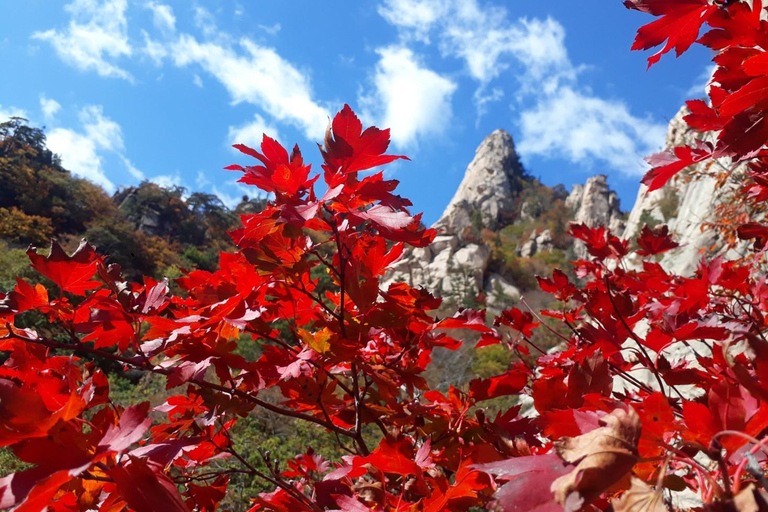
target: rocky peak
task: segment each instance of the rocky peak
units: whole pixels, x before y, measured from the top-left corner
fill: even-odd
[[[574,185],[572,192],[566,200],[566,205],[572,208],[574,212],[574,222],[583,223],[591,227],[603,225],[609,228],[617,235],[621,235],[624,229],[624,215],[620,209],[620,201],[615,191],[611,190],[608,184],[606,175],[597,175],[587,179],[586,185]]]
[[[497,227],[505,214],[510,215],[515,192],[520,190],[520,181],[525,174],[516,151],[512,137],[504,130],[496,130],[486,137],[476,150],[474,158],[467,168],[457,191],[441,216],[434,226],[444,232],[461,236],[467,228],[477,225],[493,229]]]
[[[567,242],[564,237],[568,222],[574,219],[592,226],[604,224],[616,227],[623,219],[616,194],[609,189],[605,175],[591,178],[583,185],[575,185],[569,196],[564,186],[548,187],[527,174],[520,163],[512,137],[503,130],[495,130],[479,145],[458,189],[435,226],[439,234],[430,246],[409,251],[385,277],[384,284],[403,279],[413,286],[423,286],[434,293],[461,303],[462,298],[484,296],[486,306],[496,310],[520,296],[520,289],[530,286],[530,274],[543,271],[546,266],[566,258]]]

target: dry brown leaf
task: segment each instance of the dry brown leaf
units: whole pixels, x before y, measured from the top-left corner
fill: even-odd
[[[580,436],[571,438],[565,437],[554,443],[558,457],[569,463],[578,465],[570,472],[556,479],[552,484],[551,488],[557,502],[561,504],[567,512],[577,510],[594,499],[629,472],[637,461],[637,444],[640,436],[641,422],[636,412],[631,407],[627,411],[620,409],[614,410],[600,420],[603,426]]]
[[[632,477],[631,488],[618,499],[612,501],[614,512],[669,512],[663,498],[663,492],[653,488],[638,478]]]
[[[768,511],[768,497],[765,493],[758,490],[754,485],[751,484],[738,493],[733,499],[733,506],[736,511],[741,512],[764,512]]]

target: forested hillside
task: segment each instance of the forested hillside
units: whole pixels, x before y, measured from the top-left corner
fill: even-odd
[[[29,126],[24,119],[14,118],[0,125],[0,244],[3,264],[0,273],[0,288],[8,289],[19,268],[28,266],[28,259],[24,252],[28,245],[47,246],[51,237],[56,237],[65,248],[73,250],[84,237],[113,263],[119,263],[128,279],[138,279],[142,274],[158,278],[180,276],[179,268],[215,270],[220,251],[233,249],[233,244],[227,232],[240,224],[238,213],[251,213],[263,208],[263,201],[244,198],[235,210],[228,209],[216,195],[189,191],[181,187],[165,188],[146,181],[136,187],[122,188],[112,197],[103,189],[87,180],[75,177],[62,166],[56,155],[46,148],[45,133],[40,129]]]

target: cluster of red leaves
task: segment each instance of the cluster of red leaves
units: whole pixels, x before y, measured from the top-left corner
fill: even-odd
[[[321,149],[323,173],[313,174],[296,147],[291,153],[265,135],[260,150],[236,146],[259,163],[228,168],[243,173],[241,180],[275,195],[264,211],[242,217],[243,227],[231,233],[239,251],[221,255],[219,271],[192,271],[177,281],[185,295],[172,297],[166,282],[129,283],[85,242],[70,257],[54,242],[47,257],[30,248],[31,265],[56,286],[50,289],[22,281],[0,297],[0,351],[7,355],[0,369],[0,444],[32,467],[0,479],[0,508],[28,511],[212,511],[218,509],[233,471],[272,484],[275,491],[250,497],[253,511],[461,511],[486,506],[513,511],[665,509],[663,491],[692,490],[712,509],[760,510],[768,426],[768,287],[757,260],[703,260],[694,276],[668,274],[653,258],[676,247],[666,228],[644,229],[638,241],[643,262],[635,265],[629,244],[602,227],[572,226],[571,235],[583,241],[591,257],[574,262],[578,283],[560,271],[538,281],[563,307],[542,312],[570,327],[559,352],[545,353],[530,340],[534,330],[545,328],[537,314],[512,308],[501,313],[489,328],[484,311],[462,310],[447,319],[433,316],[441,300],[404,282],[380,287],[385,270],[410,246],[425,247],[436,235],[407,210],[410,203],[394,193],[397,182],[363,172],[403,157],[387,155],[389,131],[364,127],[347,106],[333,120]],[[726,154],[740,161],[752,157],[755,174],[762,170],[762,111],[768,104],[758,92],[743,93],[736,107],[732,97],[758,77],[758,64],[743,65],[762,52],[760,2],[711,2],[704,0],[638,0],[629,6],[662,17],[640,31],[636,47],[683,51],[695,41],[703,22],[714,28],[702,40],[718,50],[720,103],[692,105],[694,120],[704,130],[718,130],[719,143],[674,151],[678,162]],[[346,456],[330,462],[309,448],[281,469],[269,464],[266,473],[252,466],[234,447],[229,430],[257,407],[332,431]],[[430,389],[423,375],[435,348],[458,349],[463,330],[479,333],[478,347],[502,343],[525,356],[500,375],[441,391]],[[108,380],[92,358],[161,376],[179,393],[150,411],[148,403],[122,410],[110,401]],[[519,395],[519,405],[490,418],[483,409],[483,401],[510,395]],[[246,333],[259,342],[262,351],[253,361],[236,353],[238,339]],[[55,330],[39,332],[22,327],[29,311],[44,315]],[[768,234],[758,222],[744,225],[745,237],[755,234],[761,251]],[[746,112],[757,127],[744,140],[733,135]],[[654,169],[656,185],[673,171]],[[241,465],[222,470],[224,457]]]
[[[639,30],[632,48],[646,50],[663,44],[662,49],[648,59],[649,67],[657,62],[663,54],[674,48],[678,57],[696,42],[714,51],[715,70],[708,87],[709,102],[694,100],[687,102],[690,113],[684,118],[691,127],[708,136],[695,147],[682,146],[647,158],[652,167],[642,181],[652,190],[660,188],[676,174],[687,167],[709,159],[728,159],[733,165],[749,160],[755,179],[750,185],[750,194],[767,193],[765,168],[768,156],[763,148],[768,138],[768,22],[764,17],[765,10],[762,0],[749,1],[697,0],[626,0],[627,7],[649,13],[660,18]],[[709,30],[699,37],[701,30],[706,24]]]

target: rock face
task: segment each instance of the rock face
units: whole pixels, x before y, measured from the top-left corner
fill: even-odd
[[[566,205],[571,205],[575,210],[574,222],[586,224],[591,227],[601,225],[608,227],[612,232],[620,234],[624,231],[624,215],[621,211],[617,194],[609,188],[606,175],[598,175],[588,178],[585,185],[574,185],[573,190],[566,201]]]
[[[552,251],[554,245],[552,235],[549,229],[546,229],[540,233],[533,231],[529,237],[528,241],[518,249],[518,256],[529,258],[539,253]]]
[[[718,235],[715,231],[702,228],[709,222],[715,222],[715,209],[719,202],[724,200],[723,190],[716,190],[716,180],[712,177],[700,175],[691,180],[691,174],[698,170],[698,165],[694,167],[680,173],[664,187],[650,193],[645,185],[641,186],[634,206],[628,218],[623,237],[629,239],[635,237],[645,224],[666,223],[680,247],[664,254],[661,263],[668,271],[684,275],[691,275],[697,267],[703,252],[719,245]],[[666,150],[681,145],[693,145],[696,139],[695,133],[688,127],[683,118],[688,112],[684,106],[677,114],[670,123],[666,141]],[[749,244],[745,243],[734,251],[742,254]],[[706,161],[699,165],[707,165]]]
[[[494,230],[511,212],[514,193],[520,190],[520,181],[524,174],[511,136],[503,130],[495,130],[478,147],[474,158],[468,167],[458,189],[439,220],[435,223],[434,227],[447,233],[451,233],[461,236],[467,228],[479,225]]]

